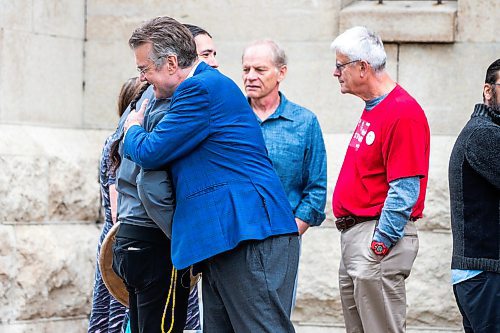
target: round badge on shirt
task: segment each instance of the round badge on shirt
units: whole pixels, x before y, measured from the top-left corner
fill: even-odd
[[[370,131],[366,136],[366,137],[365,141],[367,145],[372,145],[375,139],[375,133],[372,131]]]

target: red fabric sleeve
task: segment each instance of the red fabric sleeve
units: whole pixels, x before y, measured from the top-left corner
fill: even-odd
[[[415,176],[426,177],[428,170],[428,164],[429,130],[427,125],[417,119],[409,117],[403,117],[394,122],[388,132],[387,137],[382,149],[387,171],[387,183],[396,179]]]

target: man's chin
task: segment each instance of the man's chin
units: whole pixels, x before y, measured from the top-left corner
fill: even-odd
[[[153,91],[156,99],[162,99],[166,98],[166,96],[165,92],[162,92],[157,89],[156,86],[153,86]]]
[[[261,97],[259,93],[258,92],[254,90],[249,90],[251,91],[246,91],[247,97],[253,99]]]

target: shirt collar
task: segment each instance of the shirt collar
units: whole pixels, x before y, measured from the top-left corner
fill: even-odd
[[[500,115],[495,113],[493,109],[487,105],[482,103],[480,103],[475,105],[474,111],[471,116],[471,118],[478,117],[485,117],[489,118],[495,123],[500,126]]]
[[[187,77],[185,78],[187,79],[193,76],[196,70],[200,64],[201,62],[199,59],[192,68]]]
[[[280,100],[280,102],[277,108],[274,113],[269,116],[264,122],[271,119],[276,119],[281,117],[282,118],[287,120],[294,121],[294,116],[295,116],[292,111],[291,108],[287,107],[289,103],[287,99],[283,93],[279,92]],[[261,122],[262,122],[258,116],[256,116],[260,123]],[[250,105],[250,100],[248,97],[247,99]]]

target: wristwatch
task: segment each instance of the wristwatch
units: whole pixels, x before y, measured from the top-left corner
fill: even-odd
[[[384,256],[388,253],[389,249],[383,242],[378,242],[373,240],[370,247],[375,254]]]

